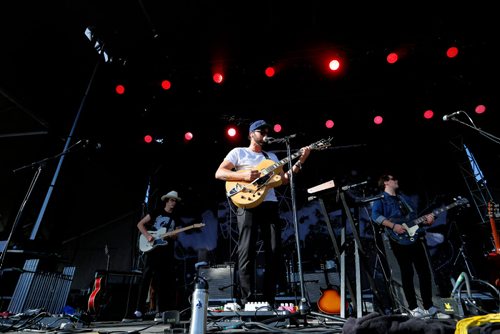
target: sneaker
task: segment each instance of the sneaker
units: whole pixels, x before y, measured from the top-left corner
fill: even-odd
[[[417,307],[410,311],[411,316],[414,317],[422,317],[426,315],[426,311],[423,309],[419,307]]]
[[[122,322],[129,322],[138,321],[142,321],[142,312],[136,310],[133,314],[129,315],[122,319]]]
[[[433,318],[442,319],[450,319],[451,317],[451,316],[440,311],[437,307],[433,306],[431,306],[428,310],[424,311],[428,314],[425,314]]]
[[[158,321],[162,322],[163,320],[163,314],[161,313],[156,313],[154,319],[155,322],[160,322]]]

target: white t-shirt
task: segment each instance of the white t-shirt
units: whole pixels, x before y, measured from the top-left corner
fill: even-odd
[[[246,147],[236,147],[231,150],[226,156],[224,160],[231,162],[235,167],[236,171],[243,170],[253,169],[263,161],[267,159],[273,160],[275,163],[280,161],[274,153],[270,152],[266,152],[268,159],[262,152],[258,153],[254,152]],[[274,188],[269,188],[264,201],[278,201],[275,193]]]

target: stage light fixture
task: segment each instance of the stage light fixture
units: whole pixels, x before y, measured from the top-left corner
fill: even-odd
[[[398,54],[394,52],[392,52],[387,55],[386,59],[389,64],[393,64],[397,62],[399,58]]]
[[[112,62],[112,57],[110,57],[108,53],[105,49],[105,44],[101,39],[96,36],[94,27],[87,27],[84,32],[85,36],[89,39],[90,42],[94,44],[93,46],[97,53],[103,56],[105,62]]]
[[[275,71],[274,67],[270,66],[265,69],[265,75],[268,77],[273,77],[275,75]]]
[[[218,84],[221,84],[223,82],[224,78],[222,74],[222,73],[217,72],[213,74],[213,81]]]

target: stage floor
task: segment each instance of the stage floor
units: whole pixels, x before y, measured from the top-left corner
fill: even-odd
[[[296,314],[291,316],[284,314],[273,317],[268,314],[254,316],[242,315],[207,316],[206,333],[333,333],[353,333],[358,326],[378,326],[383,325],[389,327],[399,326],[406,328],[406,333],[412,333],[411,328],[415,328],[415,333],[420,333],[424,326],[442,327],[442,333],[453,333],[459,319],[440,320],[436,319],[418,319],[403,315],[397,315],[383,316],[374,312],[364,315],[359,318],[342,318],[312,312],[306,316]],[[37,321],[29,319],[8,323],[4,320],[0,328],[0,332],[7,333],[80,333],[103,334],[117,334],[124,333],[128,334],[149,333],[153,334],[190,333],[190,322],[182,320],[175,325],[167,324],[162,321],[106,321],[83,324],[66,317],[46,317]]]

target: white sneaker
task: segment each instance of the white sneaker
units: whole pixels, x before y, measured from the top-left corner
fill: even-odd
[[[423,309],[419,307],[417,307],[410,311],[411,316],[416,317],[422,317],[426,315],[426,311]]]

